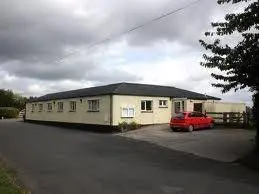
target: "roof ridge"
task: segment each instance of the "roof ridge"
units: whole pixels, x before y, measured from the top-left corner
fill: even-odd
[[[118,93],[118,89],[119,90],[127,84],[126,82],[120,82],[122,83],[118,83],[118,85],[112,92],[114,95],[117,91]]]
[[[146,84],[136,83],[122,82],[120,83],[114,83],[106,85],[87,87],[89,88],[84,88],[67,91],[58,92],[54,93],[47,94],[43,96],[37,98],[36,100],[40,101],[40,100],[44,101],[53,99],[72,98],[85,96],[104,95],[110,95],[114,94],[123,95],[143,95],[158,96],[183,97],[194,98],[211,99],[209,98],[215,99],[219,99],[219,98],[212,96],[208,95],[206,96],[203,94],[196,92],[184,89],[173,87],[175,86],[167,86]]]

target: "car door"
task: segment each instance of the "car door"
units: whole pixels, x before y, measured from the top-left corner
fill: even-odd
[[[192,124],[195,129],[199,128],[199,120],[198,116],[196,112],[192,112],[189,114],[191,118],[191,126]]]
[[[205,115],[203,115],[204,119],[204,126],[205,128],[210,127],[210,125],[211,119],[209,118]]]
[[[209,126],[207,117],[203,114],[202,113],[198,113],[199,115],[200,124],[200,128],[205,128]]]
[[[195,114],[195,119],[196,127],[194,127],[198,129],[202,127],[201,114],[197,112],[193,113]]]
[[[188,115],[189,124],[193,126],[195,125],[195,120],[194,115],[191,111]]]

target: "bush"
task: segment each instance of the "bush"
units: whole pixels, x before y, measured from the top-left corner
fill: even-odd
[[[141,125],[134,121],[132,121],[132,122],[128,124],[129,130],[133,130],[137,129],[141,127]]]
[[[133,130],[137,129],[141,127],[141,125],[134,121],[133,121],[129,123],[125,122],[127,121],[123,121],[119,123],[118,127],[122,132],[125,131]]]
[[[118,128],[122,131],[126,130],[128,125],[129,124],[125,121],[123,121],[118,124]]]
[[[19,110],[17,108],[9,107],[0,107],[0,120],[3,116],[3,118],[17,118],[19,114]]]

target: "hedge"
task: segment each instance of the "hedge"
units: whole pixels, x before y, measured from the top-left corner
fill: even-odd
[[[0,107],[0,120],[3,116],[3,118],[17,118],[19,114],[19,110],[17,108],[9,107]]]

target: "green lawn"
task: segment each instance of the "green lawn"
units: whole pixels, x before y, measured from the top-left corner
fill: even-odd
[[[23,187],[21,187],[17,179],[15,174],[1,159],[0,157],[0,194],[29,194],[28,190],[27,192]]]

